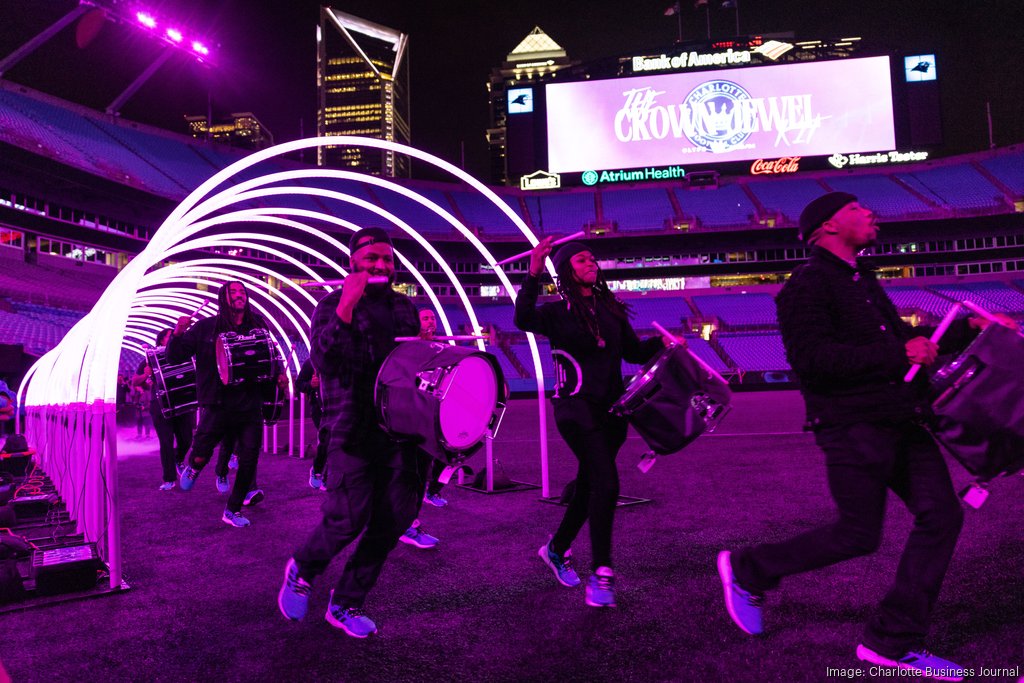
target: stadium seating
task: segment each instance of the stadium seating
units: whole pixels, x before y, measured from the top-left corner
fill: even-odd
[[[631,232],[658,231],[664,229],[666,220],[671,219],[675,213],[667,192],[663,189],[637,189],[615,191],[608,190],[601,192],[603,219],[615,223],[619,232]]]
[[[951,305],[951,301],[930,291],[914,286],[890,286],[885,289],[898,311],[919,311],[940,317],[944,315]]]
[[[596,218],[595,199],[593,192],[568,192],[525,197],[525,202],[533,224],[538,232],[553,233],[571,233],[581,230],[585,224],[594,222]]]
[[[771,295],[758,293],[743,294],[696,295],[691,298],[703,316],[718,318],[724,325],[773,325],[777,323],[775,304]]]
[[[812,200],[827,192],[817,180],[798,178],[780,178],[763,181],[749,182],[747,186],[767,210],[780,213],[791,223],[796,223],[804,207]]]
[[[1024,151],[1017,151],[997,156],[981,161],[980,164],[1000,182],[1018,197],[1024,197]]]
[[[833,176],[823,179],[832,190],[847,192],[857,196],[861,204],[873,210],[882,219],[893,219],[927,215],[933,212],[933,208],[885,175],[848,175],[844,176]]]
[[[521,231],[505,213],[484,196],[476,192],[454,191],[448,193],[455,202],[466,224],[470,227],[482,229],[485,237],[496,236],[504,236],[517,237],[522,235]],[[518,197],[499,193],[500,200],[510,207],[517,216],[524,220]]]
[[[781,334],[758,334],[754,333],[728,334],[719,334],[718,341],[728,355],[735,363],[737,368],[747,371],[784,371],[790,369],[782,343]]]
[[[752,224],[757,212],[756,208],[744,192],[740,184],[724,184],[714,190],[686,190],[675,187],[674,192],[679,202],[683,214],[696,216],[704,227],[746,226]]]
[[[952,208],[967,211],[987,210],[991,211],[1003,208],[1006,204],[998,189],[994,186],[969,164],[954,164],[911,173],[898,174],[897,177],[929,199]]]

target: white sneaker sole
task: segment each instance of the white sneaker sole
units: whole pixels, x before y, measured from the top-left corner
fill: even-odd
[[[717,557],[717,566],[719,575],[722,583],[726,608],[730,617],[741,630],[750,635],[760,635],[760,631],[758,632],[752,631],[747,628],[738,617],[735,609],[733,597],[733,578],[731,566],[731,553],[728,551],[720,551]]]
[[[278,603],[279,609],[283,616],[290,621],[300,621],[305,615],[305,611],[301,617],[292,617],[287,614],[283,605],[283,597],[286,591],[288,579],[289,571],[294,564],[294,560],[290,560],[286,565],[284,575],[284,581],[278,595]]]
[[[560,576],[558,571],[549,559],[547,551],[548,549],[548,544],[546,544],[539,549],[537,554],[544,563],[553,573],[557,581],[562,585],[566,587],[573,588],[583,583],[578,579],[576,583],[567,583]]]
[[[352,631],[343,623],[333,617],[329,608],[325,615],[326,621],[333,626],[343,631],[351,637],[362,639],[368,638],[370,635],[374,635],[378,633],[376,627],[372,632],[365,634],[359,634]]]
[[[923,672],[924,670],[899,661],[887,658],[859,643],[855,654],[859,660],[878,665],[904,670],[918,672],[918,675],[923,678],[931,678],[935,680],[950,681],[963,681],[963,676],[958,677],[952,676],[935,676],[937,675],[926,676]]]
[[[617,602],[607,603],[601,603],[593,602],[589,597],[585,597],[585,604],[592,607],[601,608],[612,608],[617,607]]]
[[[398,539],[403,543],[421,549],[432,549],[436,548],[439,543],[436,543],[432,545],[426,544],[422,544],[412,539],[407,536],[403,535]]]

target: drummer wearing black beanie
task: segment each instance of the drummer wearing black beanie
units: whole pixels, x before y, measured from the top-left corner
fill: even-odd
[[[892,585],[868,623],[856,652],[859,659],[878,665],[911,669],[921,675],[958,666],[924,650],[931,615],[960,531],[963,515],[943,457],[923,422],[928,414],[923,373],[912,384],[903,380],[912,364],[931,365],[939,350],[926,336],[932,331],[905,324],[878,281],[871,265],[858,260],[858,254],[875,242],[879,230],[874,213],[848,193],[831,192],[810,202],[800,216],[799,234],[811,247],[808,262],[796,269],[777,297],[778,320],[788,359],[799,380],[806,404],[808,423],[824,453],[828,484],[838,512],[836,521],[787,540],[718,553],[718,567],[729,615],[740,628],[750,634],[762,633],[761,607],[764,593],[778,586],[780,579],[875,552],[880,542],[889,489],[898,495],[916,518]],[[972,335],[968,321],[956,321],[942,339],[944,353],[964,347]]]
[[[300,620],[306,615],[312,581],[327,570],[330,561],[351,542],[360,538],[329,599],[326,616],[328,623],[353,637],[364,638],[377,632],[376,624],[363,612],[364,601],[375,584],[390,552],[417,515],[430,459],[413,446],[403,446],[381,429],[375,412],[374,391],[377,372],[396,344],[395,337],[417,336],[420,326],[416,309],[408,297],[393,290],[390,284],[394,274],[394,252],[388,232],[372,226],[355,232],[349,241],[351,270],[342,288],[326,296],[314,310],[310,334],[312,364],[319,376],[323,415],[320,430],[327,443],[326,494],[322,520],[287,564],[277,606],[287,619]],[[382,278],[382,283],[371,282],[371,278]]]
[[[641,343],[629,321],[630,309],[609,290],[590,247],[578,241],[563,244],[553,257],[561,301],[537,306],[539,279],[553,244],[550,237],[540,241],[531,254],[530,269],[516,300],[515,323],[520,329],[544,335],[550,340],[556,375],[554,413],[558,429],[579,462],[573,494],[563,518],[551,541],[540,548],[538,554],[561,584],[572,588],[581,582],[572,566],[569,546],[589,519],[593,572],[585,591],[586,604],[597,607],[615,607],[615,592],[611,553],[612,525],[620,486],[615,458],[626,438],[626,419],[609,414],[610,405],[623,394],[622,359],[639,364],[648,361],[659,349],[675,340],[654,337]]]

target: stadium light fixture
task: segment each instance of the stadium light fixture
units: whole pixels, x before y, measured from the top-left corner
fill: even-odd
[[[209,48],[205,46],[202,42],[196,40],[191,42],[192,50],[197,53],[207,56],[209,55]]]
[[[183,39],[183,35],[180,30],[172,27],[166,30],[166,36],[171,40],[176,43],[181,43]]]
[[[135,14],[138,23],[150,29],[156,28],[157,24],[155,17],[147,12],[140,11]]]

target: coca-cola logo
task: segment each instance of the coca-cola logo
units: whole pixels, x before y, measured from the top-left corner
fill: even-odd
[[[755,175],[762,174],[776,174],[797,172],[799,169],[800,156],[792,156],[770,160],[758,159],[753,162],[750,169],[750,173]]]

